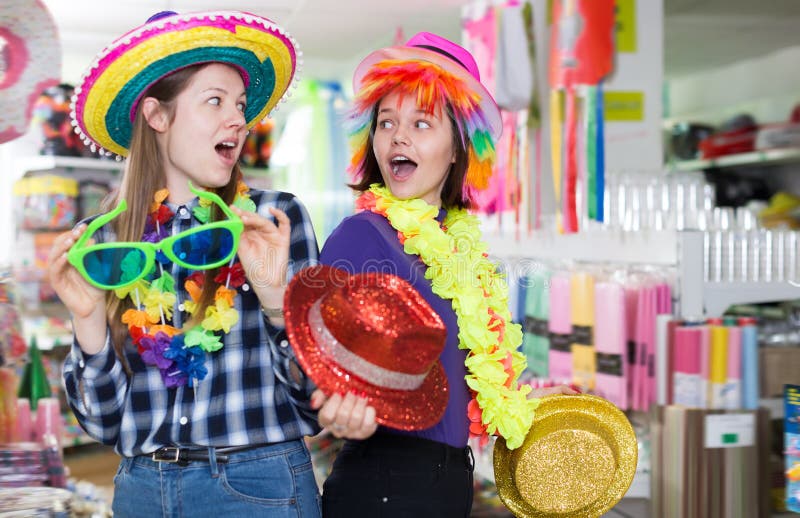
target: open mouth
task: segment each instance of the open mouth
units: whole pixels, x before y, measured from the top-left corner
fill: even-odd
[[[218,143],[215,147],[215,151],[221,156],[227,160],[232,161],[236,159],[236,150],[237,144],[235,141],[228,140]]]
[[[402,155],[393,157],[390,161],[390,164],[393,175],[398,178],[405,178],[413,174],[417,167],[417,163]]]

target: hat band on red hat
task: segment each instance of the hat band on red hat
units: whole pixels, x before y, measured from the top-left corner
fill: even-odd
[[[339,365],[349,372],[359,377],[365,381],[375,386],[398,390],[415,390],[422,385],[428,373],[415,375],[389,370],[368,361],[351,351],[334,337],[325,324],[321,312],[321,298],[310,307],[308,314],[308,321],[312,336],[322,353],[332,359]]]

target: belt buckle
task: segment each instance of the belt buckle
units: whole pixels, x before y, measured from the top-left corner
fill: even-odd
[[[164,447],[152,453],[152,460],[156,462],[179,463],[180,457],[180,448],[176,447]],[[171,450],[174,450],[174,458],[165,457],[161,456],[168,453],[171,454]]]

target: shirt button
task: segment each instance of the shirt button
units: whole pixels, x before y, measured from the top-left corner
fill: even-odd
[[[388,501],[388,497],[383,497],[382,500],[383,503],[387,503]]]
[[[283,349],[284,348],[288,347],[289,344],[287,340],[285,339],[283,340],[281,340],[280,345]]]
[[[80,360],[78,364],[80,368],[84,368],[85,367],[85,363],[84,360]]]
[[[185,425],[188,423],[188,419],[186,416],[182,416],[179,421],[181,425]]]
[[[180,216],[184,216],[187,214],[187,210],[185,207],[181,207],[179,210],[179,214]]]

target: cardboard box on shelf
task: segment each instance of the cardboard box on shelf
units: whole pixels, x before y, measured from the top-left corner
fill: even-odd
[[[781,347],[763,347],[759,349],[760,389],[761,397],[766,398],[783,397],[783,385],[797,383],[800,370],[800,346],[783,346]]]

